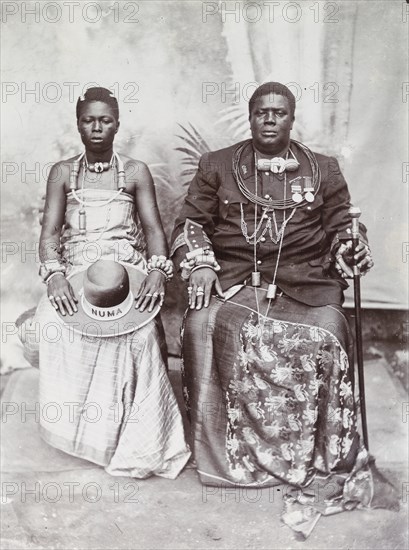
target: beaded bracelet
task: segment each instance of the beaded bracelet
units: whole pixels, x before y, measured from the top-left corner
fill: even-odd
[[[56,273],[60,273],[65,274],[66,272],[66,267],[59,259],[48,260],[40,264],[39,274],[44,284],[49,279],[52,274]]]
[[[148,260],[147,265],[147,270],[148,274],[153,271],[157,271],[161,273],[165,276],[166,281],[169,281],[173,276],[173,262],[169,259],[168,259],[163,255],[152,255],[150,259]]]
[[[156,271],[160,272],[165,278],[167,283],[172,277],[172,276],[167,275],[167,274],[162,268],[156,267],[152,267],[148,270],[148,274],[152,272],[152,271]]]
[[[221,268],[215,258],[214,252],[210,250],[204,250],[194,255],[186,256],[180,264],[182,270],[181,275],[182,279],[187,280],[189,279],[191,274],[196,268],[207,267],[211,268],[213,271],[218,272]]]

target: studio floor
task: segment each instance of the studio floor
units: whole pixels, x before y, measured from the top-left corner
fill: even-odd
[[[173,481],[155,477],[144,480],[108,476],[104,470],[88,462],[71,457],[46,445],[39,437],[36,415],[26,413],[35,408],[38,388],[38,371],[33,368],[20,369],[2,377],[2,409],[9,412],[2,417],[2,497],[1,504],[2,548],[6,550],[33,549],[141,549],[145,550],[174,549],[349,549],[408,549],[408,503],[409,497],[408,454],[408,430],[409,422],[408,399],[403,388],[391,374],[385,359],[379,358],[365,362],[370,449],[378,467],[398,489],[402,499],[400,512],[380,510],[359,510],[321,518],[310,537],[305,541],[297,540],[292,532],[280,520],[284,486],[255,490],[234,489],[225,490],[201,486],[192,463]],[[178,358],[170,361],[170,377],[180,402],[182,398]]]

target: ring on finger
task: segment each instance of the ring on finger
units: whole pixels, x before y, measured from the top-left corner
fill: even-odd
[[[54,300],[55,299],[53,295],[49,295],[49,300]]]
[[[204,290],[197,290],[196,292],[196,296],[200,296],[204,295]]]
[[[154,295],[150,293],[146,293],[145,297],[146,296],[147,297],[151,297]]]
[[[152,295],[152,297],[156,298],[160,295],[159,294],[158,292],[154,292]]]

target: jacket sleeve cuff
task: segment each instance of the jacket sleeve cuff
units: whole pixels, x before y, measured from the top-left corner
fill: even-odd
[[[195,252],[196,250],[203,249],[212,250],[211,241],[204,231],[203,226],[187,218],[184,225],[183,232],[179,234],[173,242],[170,255],[173,256],[177,249],[185,245],[187,246],[189,252]]]

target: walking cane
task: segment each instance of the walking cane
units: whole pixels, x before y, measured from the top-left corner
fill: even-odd
[[[359,398],[360,404],[363,439],[365,447],[369,451],[366,410],[364,374],[363,351],[362,339],[361,306],[360,277],[360,270],[354,261],[353,269],[354,289],[355,329],[356,331],[356,346],[359,388]],[[353,255],[355,251],[359,243],[359,218],[361,214],[360,208],[351,206],[349,211],[352,221],[352,243]]]

